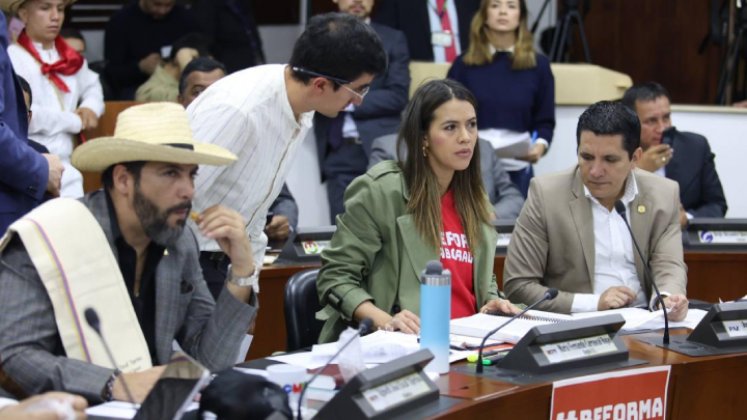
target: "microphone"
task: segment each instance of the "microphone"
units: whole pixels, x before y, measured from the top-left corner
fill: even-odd
[[[304,396],[306,391],[311,384],[331,363],[355,338],[365,334],[372,330],[373,326],[373,320],[369,318],[364,318],[359,324],[357,333],[349,338],[338,350],[311,378],[306,384],[300,394],[297,405],[298,414],[297,419],[302,420],[301,408]]]
[[[100,321],[97,313],[95,309],[89,306],[84,312],[85,319],[88,324],[99,336],[104,347],[110,362],[114,367],[118,371],[116,362],[106,340],[103,335],[100,328]],[[121,379],[124,390],[130,403],[135,407],[138,407],[129,388],[126,383],[124,376],[120,373],[118,377]]]
[[[483,374],[482,356],[485,345],[488,338],[513,321],[520,317],[528,311],[543,302],[554,299],[558,294],[558,290],[554,288],[548,288],[543,297],[527,307],[519,313],[513,316],[508,320],[489,332],[483,339],[479,347],[477,363],[476,369],[476,373]]]
[[[622,218],[630,234],[633,244],[643,264],[644,270],[644,276],[647,277],[656,294],[657,300],[663,311],[665,324],[663,336],[663,345],[668,346],[670,341],[668,315],[662,296],[654,280],[652,272],[649,265],[648,259],[646,259],[641,251],[626,217],[626,208],[622,201],[618,200],[615,203],[615,209]]]

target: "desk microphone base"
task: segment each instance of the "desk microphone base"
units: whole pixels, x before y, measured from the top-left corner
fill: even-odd
[[[734,354],[747,352],[747,345],[718,348],[713,346],[688,340],[688,336],[683,335],[671,336],[670,343],[667,347],[662,342],[662,338],[661,334],[642,334],[634,337],[636,340],[679,353],[692,357],[698,357]]]

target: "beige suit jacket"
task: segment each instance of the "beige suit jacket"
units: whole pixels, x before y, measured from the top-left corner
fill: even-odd
[[[534,178],[531,183],[527,201],[517,221],[509,246],[504,268],[504,289],[511,302],[530,304],[542,297],[547,288],[557,288],[560,292],[555,299],[541,304],[538,309],[566,313],[570,312],[575,293],[593,293],[595,246],[591,202],[585,195],[578,167],[560,173]],[[630,204],[629,218],[634,235],[643,253],[649,260],[654,279],[660,290],[675,294],[686,294],[686,267],[684,263],[679,218],[679,194],[677,182],[637,169],[634,172],[639,193]],[[636,266],[642,289],[650,301],[652,289],[646,285],[642,261],[634,251]]]

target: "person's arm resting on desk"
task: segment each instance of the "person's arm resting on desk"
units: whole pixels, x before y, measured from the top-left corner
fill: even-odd
[[[542,298],[548,289],[542,282],[548,262],[549,246],[547,218],[543,204],[542,191],[533,180],[530,184],[529,193],[523,209],[518,218],[509,244],[504,267],[504,290],[510,301],[528,304]],[[559,290],[558,296],[552,300],[544,302],[536,308],[542,310],[563,313],[570,313],[575,293]]]
[[[384,199],[369,176],[365,175],[352,182],[345,194],[346,213],[338,217],[337,228],[329,247],[322,252],[322,265],[317,282],[317,287],[321,304],[332,308],[338,312],[340,317],[345,321],[358,320],[368,316],[373,320],[375,329],[384,328],[393,317],[375,305],[374,299],[362,284],[382,246],[382,227],[378,225],[377,220],[370,212],[369,203]]]

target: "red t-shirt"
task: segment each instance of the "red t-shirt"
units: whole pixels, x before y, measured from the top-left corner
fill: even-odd
[[[451,292],[451,319],[469,316],[476,313],[476,300],[473,287],[473,257],[460,219],[455,207],[453,191],[451,189],[441,197],[441,208],[443,227],[441,235],[441,253],[440,260],[444,268],[450,270],[452,275]]]

